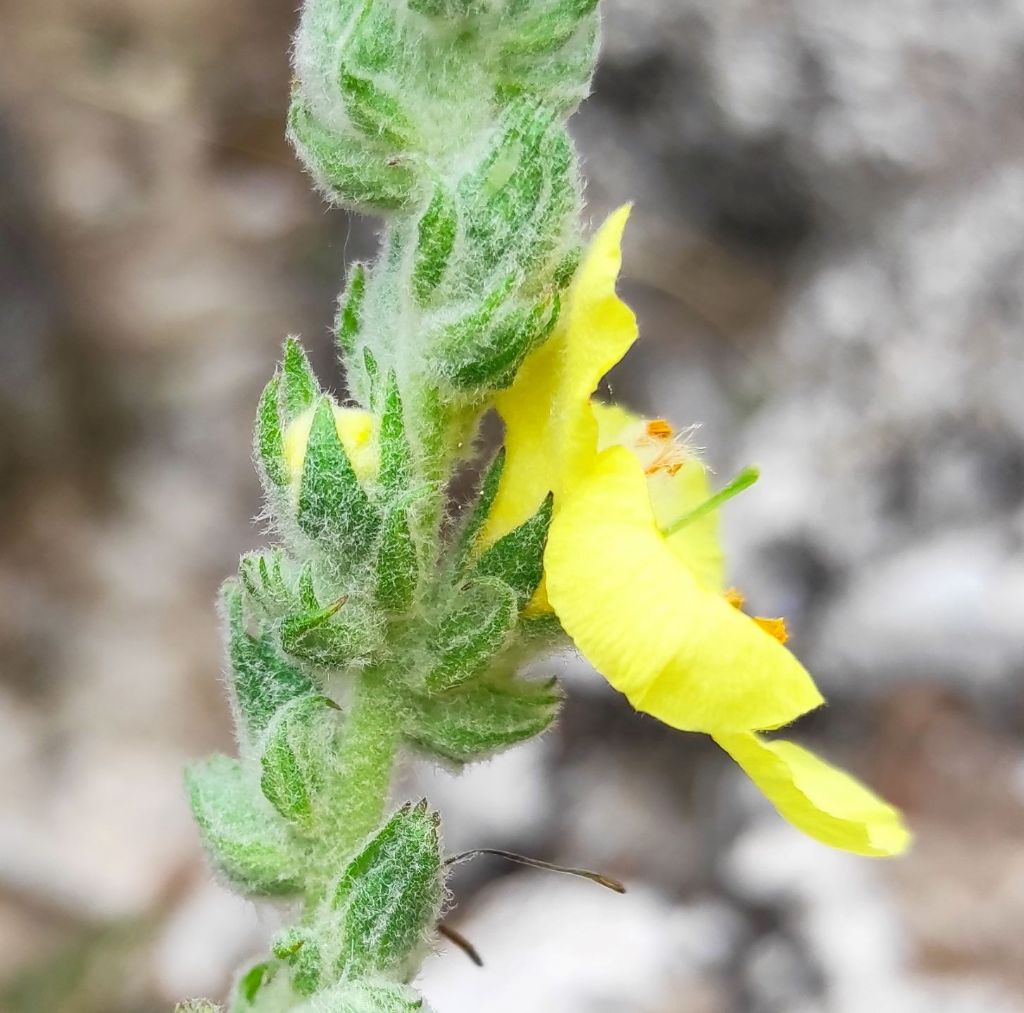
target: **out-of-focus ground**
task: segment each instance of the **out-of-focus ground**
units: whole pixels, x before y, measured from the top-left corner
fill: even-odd
[[[719,473],[756,461],[765,478],[727,512],[735,579],[761,614],[783,614],[834,706],[801,725],[800,737],[851,767],[907,810],[918,844],[907,860],[878,864],[831,853],[789,831],[708,744],[637,717],[576,659],[558,662],[572,695],[557,733],[457,779],[419,768],[400,790],[427,793],[444,811],[449,847],[502,846],[607,871],[629,882],[627,896],[482,861],[459,871],[454,920],[485,955],[482,972],[453,950],[430,960],[422,986],[442,1013],[1007,1013],[1024,1009],[1024,7],[1018,0],[608,0],[606,47],[594,94],[574,124],[590,180],[590,218],[633,198],[624,290],[639,312],[644,339],[614,377],[615,393],[639,409],[703,423],[698,438]],[[223,994],[232,966],[264,945],[277,916],[236,899],[209,880],[182,796],[179,771],[188,758],[231,746],[212,601],[239,552],[257,543],[258,488],[248,461],[250,418],[284,333],[302,332],[331,376],[327,324],[346,261],[373,250],[373,226],[321,208],[282,139],[294,3],[277,0],[2,0],[0,43],[0,1009],[14,1013],[155,1013],[185,994]]]

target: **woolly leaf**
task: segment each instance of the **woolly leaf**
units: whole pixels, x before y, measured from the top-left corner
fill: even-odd
[[[286,419],[292,420],[313,404],[320,392],[318,383],[312,370],[305,352],[294,337],[289,337],[285,342],[282,366],[282,400]]]
[[[379,381],[379,367],[375,358],[369,348],[363,348],[363,357],[364,371],[367,381],[371,404],[376,403],[376,393]]]
[[[261,795],[257,786],[247,778],[238,760],[219,755],[189,766],[186,772],[186,783],[193,812],[205,846],[214,864],[242,892],[255,896],[293,893],[299,889],[299,853],[287,829]]]
[[[479,579],[470,583],[456,599],[453,607],[443,619],[432,637],[431,646],[438,659],[423,681],[426,691],[436,693],[445,692],[476,677],[484,672],[492,658],[502,650],[515,626],[518,612],[518,600],[512,588],[496,579]]]
[[[501,389],[511,383],[519,366],[530,350],[544,341],[553,329],[559,315],[560,303],[558,295],[554,294],[530,309],[511,312],[493,326],[478,332],[458,349],[452,349],[447,364],[446,377],[455,387],[468,390],[484,388]]]
[[[264,389],[259,402],[254,439],[256,456],[262,470],[262,474],[268,484],[278,487],[286,486],[288,482],[288,473],[283,454],[283,437],[279,413],[280,375],[277,372]]]
[[[456,206],[451,194],[439,184],[429,205],[418,223],[418,241],[415,253],[412,276],[412,291],[421,305],[427,302],[442,279],[455,243],[458,221]]]
[[[323,189],[340,204],[361,209],[392,210],[401,208],[411,200],[416,188],[416,177],[406,159],[382,159],[378,153],[367,153],[349,139],[332,133],[315,120],[304,102],[295,96],[289,112],[289,138],[308,169]]]
[[[463,376],[476,372],[486,376],[489,362],[495,355],[493,332],[499,321],[500,310],[516,285],[515,276],[508,276],[485,297],[479,306],[452,323],[445,325],[427,339],[427,348],[437,372],[461,386],[467,385]],[[498,370],[504,374],[504,366]]]
[[[539,586],[543,575],[543,555],[552,514],[552,498],[550,494],[534,516],[490,546],[477,560],[473,573],[479,577],[494,577],[511,587],[518,597],[520,608],[527,603]]]
[[[242,556],[239,566],[239,578],[248,598],[260,608],[267,616],[276,617],[289,605],[290,593],[284,579],[281,567],[281,555],[278,550],[272,549],[266,552],[248,553]]]
[[[283,621],[280,628],[280,644],[286,653],[310,664],[324,668],[344,668],[366,653],[370,639],[369,630],[353,621],[335,618],[344,606],[346,599],[342,598],[323,608],[290,616]]]
[[[559,0],[551,8],[517,25],[516,31],[505,45],[504,50],[505,55],[527,56],[544,56],[565,45],[576,31],[581,20],[596,10],[599,0]]]
[[[553,273],[552,280],[554,285],[560,290],[568,288],[582,260],[583,248],[575,245],[569,252],[565,254]]]
[[[370,138],[381,140],[397,148],[406,148],[412,146],[415,135],[415,128],[398,99],[366,78],[351,73],[343,72],[340,77],[341,92],[350,118],[354,126]]]
[[[307,561],[300,572],[299,585],[299,604],[308,612],[317,612],[322,609],[316,595],[312,561]]]
[[[367,842],[345,869],[334,892],[332,906],[340,916],[342,931],[342,949],[337,970],[349,977],[357,977],[371,970],[387,971],[400,969],[436,922],[442,898],[442,872],[438,832],[439,816],[428,809],[425,801],[415,806],[405,805]]]
[[[474,277],[487,276],[501,262],[511,260],[510,268],[523,267],[521,252],[535,234],[534,220],[545,191],[547,172],[543,151],[549,131],[563,132],[552,113],[530,98],[510,105],[496,145],[479,168],[460,183],[459,194],[463,204],[463,219],[466,224],[467,244],[474,260]]]
[[[278,934],[273,941],[272,950],[275,956],[289,964],[291,971],[291,981],[297,991],[303,995],[312,995],[320,985],[323,967],[320,947],[311,930],[307,928],[291,927]]]
[[[177,1004],[175,1008],[175,1013],[222,1013],[222,1008],[208,1000],[200,999],[191,999]]]
[[[250,737],[255,737],[264,729],[276,711],[293,699],[314,692],[315,686],[307,675],[287,663],[277,652],[271,639],[266,636],[253,637],[245,629],[241,595],[236,584],[230,580],[224,585],[223,596],[224,609],[227,619],[228,655],[231,668],[230,680],[242,730]]]
[[[322,397],[316,407],[305,455],[298,500],[297,522],[302,531],[312,539],[325,541],[351,555],[362,555],[375,538],[380,524],[380,518],[359,481],[338,435],[332,403],[328,397]]]
[[[430,17],[441,17],[461,20],[480,13],[487,9],[487,0],[408,0],[410,9]]]
[[[553,682],[546,684],[510,681],[502,684],[478,683],[435,698],[420,698],[405,730],[406,739],[427,753],[457,763],[468,763],[533,737],[545,731],[555,720],[563,697]]]
[[[377,601],[385,610],[402,611],[408,608],[412,603],[418,579],[418,562],[416,546],[411,534],[407,510],[399,504],[386,515],[378,552],[377,569]]]
[[[309,823],[324,785],[325,760],[335,745],[337,726],[331,700],[320,696],[307,696],[293,701],[278,712],[267,731],[261,763],[262,772],[261,787],[265,796],[284,818],[300,824]]]
[[[300,1006],[295,1008],[294,1013],[429,1013],[422,1000],[410,987],[390,981],[363,978],[356,981],[345,981],[318,993]]]
[[[362,328],[363,310],[365,298],[367,271],[365,264],[359,262],[352,265],[347,286],[339,304],[335,327],[336,339],[343,354],[348,358],[354,356],[357,338]]]
[[[506,449],[502,447],[493,458],[486,471],[471,509],[460,531],[455,550],[456,566],[460,568],[472,550],[478,536],[490,512],[496,497],[504,467]]]
[[[386,496],[391,499],[397,495],[407,493],[412,473],[411,451],[406,435],[402,401],[394,372],[388,375],[380,424],[379,444],[380,452],[380,484]]]
[[[261,992],[275,977],[281,965],[271,961],[264,961],[253,966],[239,976],[235,987],[231,1013],[247,1013],[255,1008],[257,1001]]]

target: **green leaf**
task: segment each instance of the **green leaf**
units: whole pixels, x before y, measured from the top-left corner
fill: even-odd
[[[370,970],[398,971],[436,923],[442,898],[442,872],[438,832],[439,818],[436,812],[429,811],[425,801],[415,806],[405,805],[366,843],[345,869],[334,892],[332,906],[340,916],[342,931],[342,948],[337,970],[349,978],[361,976]]]
[[[241,593],[234,581],[227,581],[222,592],[223,606],[227,621],[228,654],[231,668],[230,681],[242,730],[250,737],[255,737],[264,729],[276,711],[291,700],[315,691],[314,684],[307,675],[294,667],[278,654],[273,642],[267,634],[256,637],[249,634],[245,628]]]
[[[371,139],[380,140],[397,148],[408,148],[414,145],[416,133],[414,125],[407,115],[400,101],[393,95],[366,78],[344,71],[340,75],[341,93],[353,125]]]
[[[511,680],[498,683],[477,683],[441,696],[419,699],[404,732],[407,739],[428,754],[456,763],[468,763],[531,738],[545,731],[555,720],[563,698],[553,681],[545,684]]]
[[[442,280],[454,247],[458,225],[458,214],[454,199],[443,185],[437,185],[432,200],[418,223],[418,241],[415,253],[411,283],[414,296],[421,305],[425,305]]]
[[[254,1008],[260,993],[275,977],[281,966],[273,961],[264,961],[253,966],[239,976],[235,987],[231,1013],[247,1013]]]
[[[267,483],[282,488],[288,484],[288,473],[283,452],[283,437],[279,413],[280,373],[276,373],[263,390],[259,403],[254,438],[255,453]]]
[[[261,609],[267,616],[276,618],[289,606],[291,596],[284,579],[281,567],[281,552],[275,548],[264,552],[247,553],[242,556],[239,566],[239,577],[249,599]]]
[[[362,978],[356,981],[344,981],[318,993],[300,1006],[294,1009],[294,1013],[427,1013],[422,999],[408,986],[383,979],[378,980]]]
[[[369,641],[369,629],[354,622],[334,619],[348,601],[344,597],[322,608],[289,616],[281,623],[280,640],[282,648],[287,654],[318,667],[332,669],[345,668],[367,652]]]
[[[347,359],[355,355],[356,341],[361,330],[366,287],[367,269],[365,264],[358,262],[352,266],[347,286],[339,304],[335,327],[336,339],[343,354]]]
[[[278,712],[267,731],[261,763],[262,772],[261,787],[265,796],[286,820],[307,825],[314,814],[335,749],[338,729],[334,704],[323,696],[307,696],[293,701]]]
[[[300,572],[299,585],[299,604],[308,612],[319,612],[322,608],[316,596],[312,561],[307,561]]]
[[[546,168],[543,150],[549,131],[563,131],[552,112],[529,97],[510,104],[503,122],[503,127],[491,152],[476,171],[464,178],[458,189],[467,236],[467,246],[474,260],[472,276],[477,279],[487,276],[502,262],[514,270],[522,267],[521,250],[531,239],[535,230],[532,225],[545,191]]]
[[[386,515],[377,558],[377,602],[385,609],[393,611],[404,611],[412,604],[417,584],[419,571],[416,546],[411,533],[407,509],[398,504]]]
[[[380,484],[388,500],[408,493],[412,474],[412,456],[406,434],[402,400],[395,375],[392,371],[388,376],[380,425],[379,441],[380,453]]]
[[[285,341],[283,360],[281,370],[283,381],[283,405],[286,419],[290,421],[311,406],[319,395],[319,386],[303,349],[294,337],[290,337]]]
[[[316,120],[300,97],[294,96],[290,107],[288,137],[308,169],[323,189],[340,204],[362,210],[396,210],[408,205],[416,190],[416,176],[407,158],[382,159],[379,152],[368,152],[349,138],[331,132]]]
[[[285,961],[291,968],[291,980],[296,990],[303,995],[312,995],[321,983],[323,965],[320,946],[311,929],[304,927],[291,927],[284,930],[275,937],[272,946],[272,951],[276,957]]]
[[[552,498],[550,494],[533,517],[498,540],[479,557],[474,568],[474,576],[496,578],[511,587],[517,595],[520,607],[525,606],[539,586],[543,575],[543,556],[552,513]]]
[[[455,550],[456,567],[461,571],[462,565],[473,550],[476,541],[489,515],[498,491],[504,467],[506,453],[505,448],[501,447],[488,466],[470,511],[460,531]]]
[[[370,403],[376,405],[376,394],[379,382],[379,367],[375,358],[369,348],[363,348],[363,356],[364,372],[366,377]]]
[[[375,539],[380,525],[380,518],[359,481],[338,435],[332,403],[328,397],[321,397],[315,411],[305,457],[299,493],[297,519],[300,529],[312,539],[328,542],[334,549],[341,549],[351,556],[362,556]]]
[[[218,755],[192,765],[186,770],[186,784],[193,812],[205,846],[214,864],[241,892],[255,896],[289,894],[300,889],[299,855],[291,835],[261,794],[257,785],[246,776],[238,760]]]
[[[571,283],[582,260],[583,247],[576,245],[566,253],[555,269],[552,280],[556,287],[560,290],[566,289]]]
[[[430,693],[442,693],[473,679],[486,671],[490,661],[505,647],[516,624],[519,604],[514,590],[500,580],[484,578],[472,581],[456,599],[452,608],[439,624],[431,640],[431,648],[438,660],[424,678],[424,687]]]
[[[566,44],[576,31],[581,20],[594,12],[599,0],[560,0],[554,6],[540,14],[517,25],[516,30],[504,47],[504,55],[537,57],[550,53]]]
[[[471,390],[483,388],[500,389],[509,385],[527,354],[546,339],[555,325],[560,311],[560,301],[557,292],[530,309],[511,312],[491,327],[478,332],[460,348],[451,350],[445,372],[449,381],[457,388]]]

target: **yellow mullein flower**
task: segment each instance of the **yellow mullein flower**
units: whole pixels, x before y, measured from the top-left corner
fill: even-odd
[[[487,544],[531,517],[549,491],[555,492],[554,513],[545,553],[545,594],[533,604],[552,608],[582,653],[635,707],[679,729],[710,734],[730,754],[790,822],[824,843],[866,855],[894,854],[904,849],[909,838],[896,811],[843,773],[789,742],[765,742],[754,733],[780,727],[824,702],[808,672],[784,646],[785,628],[780,620],[753,619],[739,611],[740,598],[725,592],[715,513],[710,511],[675,530],[672,525],[708,500],[709,491],[704,466],[675,441],[667,422],[638,420],[620,408],[595,404],[591,398],[602,377],[629,349],[636,337],[635,318],[614,292],[628,207],[615,212],[597,233],[572,285],[562,317],[550,341],[526,361],[512,386],[495,400],[506,426],[506,465],[482,542]]]
[[[729,753],[784,818],[808,835],[830,846],[870,857],[886,857],[904,852],[911,839],[898,810],[882,801],[858,781],[795,744],[779,740],[768,742],[753,732],[716,736],[715,741]]]
[[[353,470],[361,482],[370,482],[376,479],[379,466],[379,456],[374,437],[374,419],[371,413],[362,409],[333,405],[337,433],[352,465]],[[307,447],[316,407],[310,407],[294,418],[283,433],[283,453],[288,473],[293,483],[297,483],[301,477]]]
[[[564,499],[551,525],[545,559],[547,595],[564,627],[585,656],[636,707],[681,730],[710,733],[779,727],[823,702],[809,675],[790,652],[724,598],[719,588],[706,586],[659,530],[641,461],[626,447],[614,446],[600,453],[586,478]]]

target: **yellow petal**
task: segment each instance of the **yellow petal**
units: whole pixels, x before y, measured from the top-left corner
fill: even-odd
[[[375,480],[379,467],[379,453],[373,438],[374,432],[374,419],[371,413],[361,409],[334,405],[333,409],[338,436],[359,479],[364,482]],[[310,407],[297,416],[287,427],[283,435],[283,454],[288,472],[294,483],[301,477],[310,432],[316,407]]]
[[[679,729],[704,732],[742,731],[779,727],[823,702],[811,678],[793,655],[717,593],[702,586],[679,556],[668,546],[655,523],[642,466],[626,448],[613,447],[601,453],[590,474],[565,500],[552,521],[545,557],[546,586],[549,599],[569,635],[595,668],[636,707]]]
[[[511,387],[497,396],[495,404],[505,424],[506,463],[496,499],[480,540],[487,545],[532,517],[550,490],[558,496],[586,473],[597,452],[597,425],[588,402],[603,376],[623,357],[638,335],[634,313],[616,295],[615,286],[621,263],[621,238],[631,208],[625,206],[612,213],[593,238],[571,286],[555,332],[542,347],[527,358]]]
[[[623,445],[635,454],[644,466],[652,506],[658,527],[665,529],[706,501],[711,494],[707,470],[703,463],[673,431],[665,420],[646,420],[617,405],[591,401],[591,407],[597,423],[599,451],[614,445]],[[718,591],[724,590],[724,558],[719,539],[719,519],[717,511],[711,511],[671,535],[667,541],[703,586]]]
[[[886,803],[854,778],[793,743],[782,741],[767,742],[753,733],[714,736],[719,745],[731,755],[786,820],[808,835],[829,846],[867,856],[892,856],[905,851],[912,839],[898,810]]]

